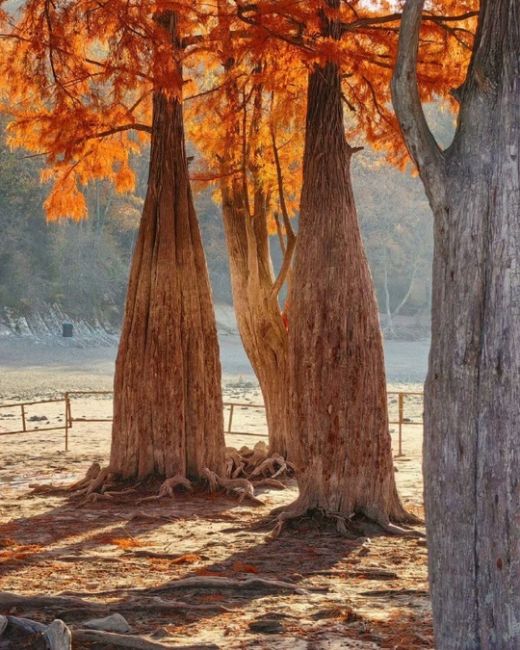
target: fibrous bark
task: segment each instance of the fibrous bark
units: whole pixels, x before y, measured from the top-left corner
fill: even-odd
[[[176,95],[159,89],[154,92],[152,138],[148,188],[132,264],[121,339],[116,364],[114,388],[114,417],[110,466],[111,472],[122,478],[142,478],[152,474],[170,477],[178,474],[196,479],[205,466],[221,472],[224,466],[224,445],[220,363],[215,319],[206,264],[189,181],[184,136],[182,102]],[[177,39],[175,14],[166,11],[158,19],[170,33],[175,47]],[[182,79],[182,69],[178,62],[178,75]]]
[[[281,316],[277,293],[273,291],[275,280],[271,261],[267,220],[268,214],[267,199],[260,189],[256,192],[253,215],[249,215],[245,207],[243,189],[237,181],[223,181],[221,185],[223,216],[227,242],[234,307],[242,343],[260,384],[266,409],[270,452],[288,456],[287,407],[288,389],[287,366],[287,333]]]
[[[231,150],[241,149],[240,160],[241,174],[233,177],[223,175],[220,185],[234,307],[239,331],[244,348],[258,379],[266,408],[270,454],[290,455],[288,424],[287,333],[279,303],[279,293],[291,264],[295,238],[286,209],[283,191],[283,182],[274,130],[272,134],[273,152],[276,160],[280,200],[285,222],[284,260],[279,275],[275,278],[270,251],[268,222],[270,207],[270,199],[263,186],[258,171],[258,160],[263,154],[261,146],[251,147],[248,137],[256,134],[263,119],[263,89],[260,83],[252,88],[253,103],[251,121],[251,129],[247,129],[247,101],[240,97],[236,82],[230,77],[227,89],[227,98],[230,106],[235,108],[236,116],[228,122],[227,135]],[[222,158],[223,168],[232,164],[233,154],[224,154]],[[231,57],[224,65],[227,72],[232,74],[234,61]]]
[[[407,517],[397,496],[388,423],[386,385],[382,341],[374,288],[362,242],[353,196],[350,173],[351,148],[346,141],[344,132],[340,69],[334,62],[311,70],[309,80],[301,213],[290,298],[289,327],[290,425],[299,441],[297,460],[300,497],[292,513],[297,514],[314,507],[346,518],[357,513],[366,515],[390,530],[390,521],[402,521]],[[324,35],[335,36],[335,24],[324,17]],[[329,0],[329,5],[336,9],[339,3]]]
[[[432,338],[429,369],[425,392],[425,432],[424,455],[425,497],[430,577],[436,645],[441,650],[507,649],[520,647],[520,509],[518,471],[520,459],[520,328],[520,199],[520,5],[517,0],[481,0],[477,35],[465,83],[458,93],[461,102],[456,135],[450,148],[441,152],[428,128],[420,102],[416,78],[419,33],[423,0],[408,0],[402,20],[399,56],[393,83],[394,103],[407,146],[420,172],[434,215],[434,240]]]

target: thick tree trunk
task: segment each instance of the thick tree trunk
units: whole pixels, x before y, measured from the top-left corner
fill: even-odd
[[[414,72],[422,2],[408,3],[403,20],[399,61],[394,83],[394,101],[407,143],[423,178],[435,216],[432,336],[429,373],[426,384],[424,466],[429,562],[436,645],[441,650],[511,649],[520,647],[520,424],[520,168],[520,6],[517,0],[482,1],[473,58],[461,95],[459,122],[454,142],[446,152],[435,151],[425,132]]]
[[[237,182],[223,181],[221,185],[224,222],[227,242],[233,298],[238,327],[244,347],[259,382],[265,403],[269,438],[269,452],[287,457],[288,453],[287,427],[288,407],[287,350],[287,334],[281,315],[277,297],[273,291],[274,278],[269,247],[269,238],[267,222],[267,202],[260,190],[255,197],[254,215],[250,218],[245,209],[242,189]]]
[[[167,477],[179,474],[197,479],[205,466],[221,473],[224,465],[224,443],[220,361],[215,319],[206,264],[189,182],[184,137],[182,105],[179,100],[159,91],[154,94],[152,142],[148,189],[132,264],[123,327],[117,360],[114,387],[114,416],[110,465],[113,472],[123,478],[141,478],[154,474]]]
[[[350,177],[350,160],[352,151],[345,139],[341,93],[340,71],[335,64],[330,63],[311,72],[309,82],[301,214],[290,299],[289,354],[290,396],[290,424],[300,443],[298,456],[300,497],[294,511],[318,508],[348,516],[359,512],[387,527],[390,521],[404,520],[405,514],[396,491],[388,421],[386,386],[382,340],[373,285],[359,229]]]

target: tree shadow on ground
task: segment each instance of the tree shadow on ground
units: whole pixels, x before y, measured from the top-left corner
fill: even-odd
[[[254,647],[248,641],[266,633],[267,647],[279,647],[276,639],[292,635],[301,638],[312,638],[326,630],[360,639],[375,639],[389,631],[383,623],[379,627],[358,618],[350,605],[352,590],[370,586],[365,583],[355,585],[356,580],[374,578],[363,564],[367,549],[364,538],[351,540],[340,536],[330,522],[310,517],[288,525],[276,540],[267,540],[266,535],[272,528],[273,518],[266,514],[268,509],[239,506],[236,499],[218,495],[179,493],[175,499],[136,505],[135,498],[126,497],[115,503],[106,502],[93,504],[79,510],[67,501],[37,516],[15,520],[16,538],[20,543],[29,544],[38,537],[38,530],[44,530],[59,548],[40,548],[17,563],[5,565],[1,568],[11,572],[32,565],[39,571],[51,563],[70,558],[70,568],[79,574],[74,591],[59,589],[60,581],[52,577],[30,590],[71,596],[71,603],[26,604],[17,609],[20,614],[49,622],[57,616],[76,627],[89,618],[118,612],[124,615],[136,633],[148,634],[162,630],[169,641],[182,642],[198,634],[237,628],[249,639],[243,647]],[[179,588],[178,581],[186,578],[203,579],[207,577],[229,578],[239,582],[226,588],[190,583]],[[395,582],[387,594],[376,597],[383,608],[407,607],[406,598],[395,594]],[[108,556],[102,552],[114,538],[145,540],[146,544],[117,548],[113,546]],[[174,546],[168,554],[150,551],[147,542],[158,538]],[[182,555],[192,543],[196,563],[179,566],[175,561],[176,553]],[[0,526],[0,537],[11,534],[10,523]],[[382,581],[397,575],[381,569]],[[244,580],[259,578],[273,583],[252,582],[244,586]],[[417,609],[417,621],[423,626],[424,610]],[[72,597],[81,597],[89,602],[81,604],[72,602]],[[299,618],[305,611],[306,622],[303,628]],[[145,512],[142,519],[131,519],[138,512]],[[82,576],[80,564],[90,563]],[[117,576],[128,577],[123,586]],[[279,636],[268,636],[274,630]]]
[[[145,490],[137,495],[126,495],[111,501],[101,501],[80,506],[82,499],[73,497],[62,490],[55,490],[43,495],[25,494],[17,499],[39,499],[45,501],[46,497],[59,498],[59,504],[32,516],[20,517],[0,523],[0,575],[5,576],[29,565],[65,557],[71,562],[77,553],[76,561],[81,561],[81,555],[92,551],[101,545],[150,532],[202,513],[206,519],[226,517],[226,513],[236,507],[236,501],[226,497],[220,498],[202,491],[196,491],[192,494],[177,493],[174,500],[166,499],[138,504],[137,500],[157,493],[158,484],[150,483]]]
[[[142,604],[141,612],[148,608],[152,613],[156,605],[180,600],[194,607],[161,616],[156,613],[146,620],[149,625],[152,620],[158,625],[168,623],[184,628],[233,612],[241,613],[255,601],[264,600],[262,608],[278,610],[274,613],[297,624],[297,617],[281,613],[275,600],[268,606],[269,598],[284,595],[303,603],[314,595],[325,594],[329,588],[323,581],[323,576],[342,575],[336,572],[335,567],[355,552],[364,549],[364,539],[352,540],[340,536],[332,529],[314,525],[310,522],[305,522],[274,540],[265,540],[262,532],[244,548],[230,553],[222,560],[208,563],[182,576],[200,581],[206,578],[230,578],[247,586],[229,586],[218,584],[209,587],[198,583],[178,589],[179,578],[147,588],[116,590],[104,594],[119,598],[107,605],[107,613],[121,611],[135,622],[139,611],[125,611],[126,604],[138,602]],[[69,621],[76,620],[80,612],[68,611],[59,614],[66,614]],[[224,528],[220,532],[225,535],[230,529]],[[87,597],[95,594],[74,594]],[[244,535],[248,534],[247,527],[243,527]],[[196,609],[202,605],[207,609]]]

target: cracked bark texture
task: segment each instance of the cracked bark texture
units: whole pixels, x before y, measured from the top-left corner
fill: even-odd
[[[520,3],[516,0],[481,0],[476,41],[466,80],[460,92],[461,103],[454,143],[442,153],[427,127],[418,94],[416,76],[418,39],[423,1],[408,0],[402,19],[399,56],[393,83],[394,104],[407,146],[419,169],[434,215],[434,247],[432,313],[432,343],[425,395],[424,475],[430,577],[436,645],[441,650],[511,649],[520,647],[520,180],[519,158],[520,138]]]
[[[152,138],[148,188],[132,263],[122,333],[116,363],[114,387],[114,416],[110,465],[112,471],[120,477],[141,479],[153,474],[168,477],[179,475],[197,479],[206,466],[219,473],[224,469],[224,443],[220,361],[216,324],[206,263],[189,181],[185,148],[182,103],[174,96],[158,90],[154,93]],[[174,14],[166,12],[160,15],[160,20],[176,42],[176,23]],[[183,73],[178,64],[179,77]]]
[[[386,385],[382,340],[374,288],[361,237],[354,201],[350,173],[351,149],[345,140],[340,70],[333,62],[312,70],[309,77],[305,151],[300,223],[296,247],[290,298],[289,327],[290,421],[292,434],[298,442],[298,456],[300,497],[294,511],[317,508],[347,516],[360,512],[383,525],[406,518],[396,491],[388,421]]]

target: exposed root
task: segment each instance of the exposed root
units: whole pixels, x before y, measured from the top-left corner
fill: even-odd
[[[226,468],[225,475],[227,478],[234,479],[241,477],[251,480],[255,478],[268,478],[275,479],[283,474],[287,475],[296,473],[296,467],[277,453],[268,458],[268,450],[265,442],[261,441],[256,443],[253,449],[244,446],[238,450],[232,447],[226,448]],[[273,487],[279,487],[279,485],[272,484]]]
[[[158,650],[171,648],[172,647],[146,638],[133,635],[120,634],[98,630],[77,629],[72,631],[72,638],[75,643],[94,643],[98,645],[123,648],[132,648],[136,650]]]
[[[181,475],[177,475],[165,480],[160,487],[158,494],[140,499],[135,503],[140,504],[146,502],[159,500],[165,497],[173,498],[174,494],[173,492],[176,487],[181,486],[188,490],[192,490],[192,484],[188,479]]]
[[[412,523],[416,524],[420,521],[413,514],[409,513],[399,504],[399,511],[396,517],[392,517],[393,521],[391,521],[388,515],[377,510],[365,510],[363,513],[367,518],[377,524],[385,533],[396,536],[419,537],[424,538],[424,534],[419,531],[413,529],[402,527],[393,522],[398,522],[399,524]]]
[[[76,496],[84,496],[85,498],[80,505],[84,505],[88,503],[94,503],[103,498],[112,498],[110,493],[105,497],[105,494],[110,487],[114,485],[114,476],[110,467],[101,469],[99,463],[93,463],[88,470],[84,478],[67,487],[67,491],[71,492]]]
[[[382,526],[384,531],[392,535],[403,536],[422,536],[419,532],[413,530],[404,528],[391,523]]]
[[[103,492],[104,485],[109,482],[111,478],[111,471],[109,467],[103,469],[98,473],[96,477],[92,479],[89,486],[87,488],[86,494],[88,495],[98,491]]]
[[[68,491],[68,486],[62,485],[44,484],[33,483],[28,486],[31,490],[28,494],[30,496],[44,494],[44,495],[57,494],[63,493],[64,491]]]
[[[264,505],[263,502],[256,498],[254,485],[248,479],[234,478],[227,478],[219,476],[208,468],[204,468],[202,474],[208,482],[209,488],[211,492],[217,491],[219,487],[224,489],[228,493],[239,492],[239,502],[242,502],[246,498],[259,505]]]
[[[107,491],[103,493],[108,497],[123,496],[137,492],[136,491],[136,488],[130,488],[126,489],[117,491]]]
[[[240,474],[244,472],[247,463],[236,449],[232,447],[226,447],[226,477],[231,478],[237,478]]]
[[[243,456],[247,458],[247,468],[250,471],[254,469],[266,459],[268,454],[267,446],[265,442],[259,440],[255,445],[252,451],[247,448],[242,448],[241,452],[244,451]]]
[[[322,508],[310,507],[308,502],[299,498],[290,506],[279,507],[271,511],[272,515],[277,515],[274,528],[266,538],[270,540],[276,539],[289,521],[299,519],[305,516],[317,515],[324,520],[333,520],[339,534],[350,539],[358,539],[374,533],[374,528],[378,528],[384,532],[391,535],[411,537],[425,537],[422,532],[412,529],[401,527],[390,521],[389,517],[376,510],[370,511],[346,513],[330,511]],[[361,514],[361,518],[356,515]]]
[[[112,500],[113,498],[110,493],[106,493],[92,492],[94,493],[87,494],[86,498],[81,502],[80,501],[79,507],[82,507],[88,504],[92,504],[102,500]]]
[[[295,466],[278,454],[268,457],[267,443],[260,441],[251,449],[245,446],[238,450],[232,447],[226,448],[226,463],[225,476],[219,476],[207,469],[202,474],[208,483],[210,491],[214,492],[221,488],[230,493],[238,494],[240,503],[245,499],[258,505],[265,505],[256,497],[253,480],[256,485],[282,489],[286,486],[277,477],[295,472]],[[115,475],[110,466],[103,468],[96,461],[89,468],[84,478],[65,488],[76,497],[83,497],[82,506],[100,501],[130,494],[136,491],[136,486],[125,489],[118,489]],[[158,494],[145,497],[136,501],[137,505],[174,496],[174,491],[179,485],[191,491],[192,485],[184,476],[178,475],[164,481],[160,487]]]
[[[101,471],[101,467],[99,463],[94,462],[87,471],[85,477],[74,483],[68,487],[68,490],[72,492],[85,488],[90,485],[92,481],[98,476]]]
[[[274,529],[266,537],[267,540],[274,540],[278,538],[287,522],[303,517],[308,511],[308,507],[307,503],[302,503],[300,499],[297,499],[288,509],[282,508],[283,509],[278,508],[272,511],[272,514],[279,511]]]
[[[290,461],[287,460],[285,461],[288,468],[293,474],[297,474],[298,473],[298,469],[296,465]]]
[[[307,594],[308,591],[290,582],[253,577],[241,580],[224,577],[208,576],[194,576],[176,580],[160,591],[171,591],[181,589],[214,589],[218,591],[230,589],[245,590],[252,590],[269,589],[284,590],[299,594]]]
[[[277,489],[286,490],[286,485],[282,482],[276,479],[272,478],[265,478],[263,479],[253,481],[253,485],[256,487],[272,487]]]
[[[287,467],[285,461],[282,457],[278,455],[274,455],[273,457],[267,458],[256,467],[250,474],[250,478],[257,476],[262,476],[266,472],[274,478],[284,471]],[[278,470],[276,466],[280,466]]]
[[[415,526],[424,526],[425,523],[423,519],[408,511],[403,509],[403,514],[399,516],[396,520],[398,523],[403,524]]]
[[[116,475],[113,472],[110,466],[102,469],[98,463],[93,463],[88,470],[84,478],[71,485],[67,488],[69,492],[73,492],[74,496],[83,496],[84,500],[80,504],[80,506],[97,502],[101,500],[111,500],[117,497],[123,497],[135,493],[142,481],[131,487],[126,487],[122,486],[122,489],[117,489]],[[192,483],[182,475],[177,475],[165,480],[161,485],[158,494],[137,500],[136,505],[145,502],[158,500],[167,497],[174,497],[174,488],[181,486],[188,490],[192,490]]]

